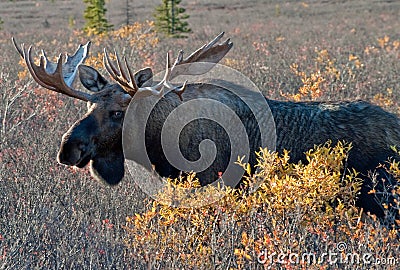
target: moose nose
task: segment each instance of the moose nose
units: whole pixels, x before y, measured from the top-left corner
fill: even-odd
[[[60,149],[58,155],[58,162],[65,165],[83,167],[89,162],[90,158],[88,154],[88,144],[80,141],[66,141],[61,144]]]
[[[77,144],[78,149],[82,152],[86,152],[88,144],[81,142]]]

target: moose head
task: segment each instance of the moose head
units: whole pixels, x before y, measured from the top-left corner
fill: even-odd
[[[102,180],[112,185],[119,183],[124,175],[124,157],[122,145],[122,132],[124,115],[132,99],[153,95],[162,96],[167,90],[175,93],[181,100],[186,87],[186,82],[182,85],[176,87],[171,83],[172,79],[180,75],[196,75],[187,65],[197,62],[218,63],[228,52],[233,45],[228,38],[224,43],[217,44],[224,34],[223,31],[209,43],[203,46],[184,59],[181,50],[172,66],[167,52],[165,77],[158,83],[153,85],[152,79],[153,75],[151,68],[145,68],[134,73],[130,67],[126,58],[122,61],[116,52],[116,61],[111,60],[108,53],[105,49],[103,63],[110,76],[117,82],[111,82],[102,76],[96,69],[83,64],[88,54],[90,42],[85,45],[80,45],[75,54],[71,56],[67,55],[67,61],[61,54],[56,63],[49,61],[43,50],[39,65],[35,65],[32,54],[32,46],[26,49],[23,43],[19,47],[13,37],[13,42],[16,49],[25,62],[34,80],[44,88],[87,102],[88,111],[82,118],[75,122],[63,136],[57,159],[59,163],[83,168],[90,162],[91,172],[94,177]],[[83,86],[91,92],[89,94],[71,87],[77,73]],[[210,68],[197,74],[206,73],[213,65],[206,65]]]

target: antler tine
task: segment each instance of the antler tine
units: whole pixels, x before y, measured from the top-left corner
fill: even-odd
[[[126,57],[124,57],[124,59],[125,65],[128,71],[129,77],[129,82],[130,88],[135,89],[136,89],[136,91],[139,89],[137,85],[135,80],[134,75],[129,65],[128,65]]]
[[[176,65],[179,63],[180,59],[178,56],[171,69],[170,66],[171,66],[170,57],[169,53],[167,53],[166,58],[166,68],[164,76],[162,80],[157,84],[155,86],[138,88],[137,94],[135,98],[143,96],[147,96],[151,95],[158,96],[163,96],[164,94],[164,89],[167,88],[174,93],[178,95],[181,100],[182,100],[182,95],[185,90],[187,82],[187,81],[179,88],[173,86],[170,82],[171,73]]]
[[[34,62],[31,55],[32,46],[29,46],[28,50],[25,49],[24,43],[22,43],[19,47],[14,37],[12,37],[12,41],[15,48],[25,62],[29,71],[36,82],[43,87],[56,92],[55,88],[51,86],[46,84],[38,78],[33,69],[32,64]],[[41,56],[40,61],[40,62],[44,62]]]
[[[50,63],[56,66],[54,72],[47,72],[46,67],[48,63],[47,57],[45,57],[44,50],[40,57],[40,61],[39,65],[35,65],[32,53],[32,45],[27,50],[22,43],[20,48],[13,37],[12,41],[17,51],[26,63],[27,67],[33,78],[38,84],[47,89],[75,98],[85,101],[88,101],[92,99],[91,95],[74,89],[67,85],[64,78],[63,73],[63,65],[64,59],[62,53],[58,58],[57,63]],[[81,61],[73,66],[74,71],[81,62]],[[67,80],[69,79],[73,80],[74,76],[68,76]],[[86,57],[85,53],[81,60],[83,61]],[[69,66],[65,68],[71,68]]]
[[[108,53],[106,49],[104,49],[104,54],[103,63],[110,76],[125,88],[125,87],[129,87],[128,86],[123,80],[122,81],[120,76],[121,76],[119,72],[113,63],[112,63]]]
[[[183,50],[180,50],[171,69],[168,69],[168,66],[170,66],[170,63],[169,54],[167,54],[167,66],[166,70],[165,77],[164,85],[168,87],[173,93],[177,94],[181,101],[183,101],[182,95],[186,89],[186,86],[188,81],[186,80],[183,85],[179,88],[174,88],[170,82],[172,73],[174,71],[175,67],[182,63],[183,58],[183,54],[184,54]]]
[[[22,58],[24,58],[23,50],[20,48],[16,42],[15,38],[13,37],[12,36],[12,41],[15,48]],[[23,44],[22,42],[21,47],[24,47],[24,43]]]
[[[173,66],[176,66],[182,63],[183,59],[183,54],[184,54],[183,50],[180,50],[178,53],[178,55],[175,61]]]
[[[164,86],[162,85],[168,84],[168,86],[170,86],[169,79],[171,72],[171,71],[175,66],[175,62],[174,64],[170,69],[169,67],[171,66],[170,61],[170,56],[168,52],[167,51],[166,60],[166,68],[163,80],[161,81],[159,85]]]
[[[33,66],[35,65],[31,54],[32,46],[29,47],[27,51],[26,51],[24,47],[22,45],[23,53],[23,58],[24,58],[27,65],[28,69],[31,74],[33,78],[37,83],[43,87],[53,91],[57,91],[56,88],[50,85],[45,83],[44,81],[40,79]],[[44,60],[42,56],[40,58],[40,64],[38,65],[43,66],[44,64]]]
[[[224,35],[224,32],[222,32],[217,36],[209,43],[204,45],[192,53],[187,57],[183,60],[183,51],[180,52],[177,58],[178,62],[176,66],[180,66],[171,73],[171,80],[179,75],[199,75],[203,74],[207,72],[217,63],[229,52],[233,45],[229,38],[225,42],[218,44],[218,43]],[[209,64],[200,66],[196,66],[199,68],[191,68],[190,64],[204,62]]]
[[[119,82],[118,72],[114,65],[112,63],[109,57],[108,53],[106,49],[104,49],[104,51],[103,64],[108,72],[112,78],[118,82]]]
[[[178,88],[171,90],[173,93],[177,94],[181,101],[183,101],[183,99],[182,95],[186,89],[186,87],[188,80],[185,80],[185,81],[181,87],[179,88]]]
[[[124,58],[125,65],[127,70],[128,70],[129,76],[128,78],[128,76],[123,68],[122,69],[121,62],[119,56],[115,50],[114,52],[116,56],[117,68],[112,62],[106,49],[104,49],[104,54],[103,63],[110,76],[120,84],[129,95],[134,96],[135,94],[138,90],[133,74],[129,66],[125,57]]]
[[[129,87],[127,92],[132,94],[133,96],[138,89],[133,73],[129,65],[125,56],[124,57],[125,68],[128,70],[128,75],[126,74],[125,69],[121,66],[121,62],[119,56],[115,50],[115,54],[117,59],[117,63],[122,77],[126,82],[128,86]]]
[[[218,36],[215,37],[212,41],[207,44],[205,44],[201,47],[195,51],[184,60],[185,63],[189,63],[194,61],[192,60],[197,60],[196,62],[200,62],[198,60],[197,58],[201,58],[202,56],[204,59],[204,53],[205,53],[214,47],[221,38],[224,36],[225,32],[221,32]],[[225,42],[225,43],[220,44],[220,46],[229,45],[230,39],[228,38]],[[226,53],[231,49],[229,48]],[[215,47],[219,47],[217,46],[219,45],[215,46]]]
[[[125,71],[121,65],[121,61],[120,58],[115,49],[114,48],[114,53],[116,57],[117,66],[119,70],[118,74],[119,74],[120,77],[126,81],[127,81],[127,76],[125,72]]]
[[[206,50],[212,47],[213,46],[224,36],[225,32],[222,32],[211,41],[207,44],[206,43],[203,47],[204,50]]]

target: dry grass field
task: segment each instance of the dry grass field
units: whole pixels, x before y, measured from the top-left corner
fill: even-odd
[[[130,1],[129,18],[132,25],[129,29],[121,30],[126,21],[126,0],[107,0],[108,18],[116,30],[106,37],[87,37],[82,32],[84,3],[79,0],[32,1],[26,0],[1,0],[0,17],[4,22],[0,33],[0,269],[268,269],[392,269],[400,269],[399,235],[370,218],[357,222],[358,210],[349,205],[352,213],[335,208],[332,214],[315,209],[297,217],[298,207],[284,209],[277,205],[267,206],[257,198],[249,196],[238,200],[232,192],[219,204],[200,209],[181,211],[158,204],[147,198],[135,184],[135,179],[143,176],[140,170],[127,176],[119,186],[111,187],[92,179],[88,170],[76,170],[57,164],[56,157],[62,134],[87,110],[84,103],[48,91],[40,87],[31,79],[11,43],[11,37],[44,50],[51,56],[73,51],[79,44],[93,39],[90,63],[101,68],[100,58],[102,49],[115,47],[126,55],[135,69],[151,66],[157,71],[163,70],[165,52],[179,48],[189,51],[200,46],[222,31],[234,41],[234,47],[222,62],[248,76],[269,98],[284,100],[366,100],[400,116],[400,2],[372,0],[339,1],[207,0],[181,1],[190,16],[188,21],[193,31],[186,39],[168,39],[152,31],[152,13],[159,0]],[[356,263],[337,260],[330,263],[323,261],[290,263],[287,255],[283,262],[261,263],[259,253],[265,249],[271,254],[312,252],[317,256],[336,249],[337,253],[369,254],[376,259],[371,264],[361,260]],[[332,160],[342,160],[339,150],[331,150]],[[338,248],[338,242],[347,244],[345,251]],[[316,218],[304,219],[305,214]],[[326,152],[318,150],[316,155]]]

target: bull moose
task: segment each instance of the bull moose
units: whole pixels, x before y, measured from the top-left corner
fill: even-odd
[[[18,46],[13,38],[14,45],[26,64],[34,80],[43,87],[87,102],[88,112],[79,120],[75,122],[63,136],[58,156],[58,162],[70,166],[84,167],[90,162],[92,176],[113,185],[119,183],[124,176],[124,154],[122,144],[122,133],[124,116],[130,102],[140,96],[163,95],[148,121],[146,133],[146,144],[147,152],[156,172],[163,177],[175,177],[179,175],[179,170],[169,163],[161,148],[160,134],[163,121],[172,109],[187,101],[204,98],[213,99],[230,107],[238,116],[245,127],[248,137],[251,153],[257,151],[261,145],[260,140],[260,131],[252,113],[243,101],[221,86],[205,83],[191,83],[174,86],[170,80],[182,74],[188,74],[187,69],[181,67],[185,64],[200,62],[217,63],[232,49],[232,43],[229,39],[219,44],[222,34],[184,59],[181,51],[172,66],[167,53],[167,63],[164,79],[158,83],[152,83],[153,73],[150,68],[145,68],[133,73],[126,60],[121,61],[117,53],[115,62],[111,60],[109,55],[105,49],[104,65],[110,75],[116,83],[108,81],[95,69],[82,63],[88,54],[89,44],[81,46],[73,56],[69,56],[65,63],[61,54],[57,63],[50,62],[43,52],[39,65],[34,64],[31,47]],[[266,99],[272,114],[276,130],[276,151],[290,150],[292,162],[305,161],[304,152],[316,145],[325,143],[327,140],[352,142],[352,146],[346,165],[360,172],[364,181],[356,204],[379,217],[384,217],[384,208],[369,191],[374,186],[368,173],[374,171],[386,179],[377,187],[392,189],[398,184],[393,178],[376,169],[379,164],[384,164],[390,157],[399,158],[390,146],[400,145],[400,119],[379,107],[363,101],[345,102],[291,102]],[[195,161],[199,156],[198,144],[207,138],[216,142],[217,154],[213,163],[205,170],[197,174],[202,185],[206,185],[216,178],[218,172],[224,171],[230,161],[228,157],[231,146],[220,126],[205,119],[200,119],[195,123],[187,126],[179,137],[190,138],[191,144],[181,144],[182,155]],[[90,94],[73,88],[72,83],[77,72],[83,86],[91,92]],[[251,154],[248,161],[252,166],[256,163],[255,155]],[[258,103],[260,99],[254,98],[251,102]]]

